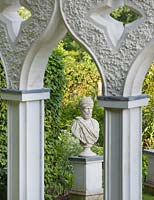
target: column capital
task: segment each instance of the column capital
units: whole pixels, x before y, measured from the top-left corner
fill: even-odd
[[[46,88],[41,88],[43,89],[26,90],[18,90],[6,89],[2,89],[0,90],[1,98],[5,100],[12,101],[21,101],[19,102],[32,101],[48,99],[50,98],[50,89]]]
[[[141,107],[147,105],[148,105],[148,95],[144,94],[143,95],[131,96],[126,97],[122,96],[98,96],[98,100],[99,106],[102,106],[106,108],[128,109],[130,108]]]

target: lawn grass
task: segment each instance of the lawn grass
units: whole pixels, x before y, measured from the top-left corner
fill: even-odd
[[[154,200],[154,196],[149,195],[144,193],[143,195],[143,199],[141,200]]]

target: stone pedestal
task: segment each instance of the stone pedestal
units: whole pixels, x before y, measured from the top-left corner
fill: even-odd
[[[148,175],[146,181],[144,185],[144,189],[146,192],[151,194],[154,195],[154,149],[150,149],[152,150],[144,150],[144,154],[147,156],[148,162]]]
[[[74,173],[74,182],[71,192],[70,190],[70,194],[71,200],[102,200],[103,198],[102,179],[102,167],[103,157],[99,156],[89,157],[80,157],[76,156],[74,157],[70,157],[71,164],[73,165]]]

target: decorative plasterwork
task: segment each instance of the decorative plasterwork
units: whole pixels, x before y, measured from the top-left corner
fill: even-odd
[[[111,11],[111,6],[110,6],[107,4],[104,5],[93,10],[88,13],[87,17],[92,20],[93,25],[98,26],[98,28],[104,29],[104,32],[106,35],[107,40],[109,44],[113,49],[114,50],[118,50],[116,49],[120,48],[122,41],[123,43],[124,36],[127,32],[128,31],[132,28],[132,29],[136,27],[134,25],[135,23],[137,27],[142,21],[143,16],[140,18],[134,21],[132,22],[134,23],[126,24],[124,27],[123,23],[118,21],[114,19],[110,16],[112,9]],[[137,10],[136,13],[139,13]]]
[[[13,42],[17,36],[19,32],[20,26],[23,20],[22,19],[18,14],[17,11],[20,6],[18,2],[15,3],[9,5],[5,5],[5,6],[0,5],[1,10],[0,11],[0,21],[6,25],[7,26],[7,30],[10,38]]]
[[[65,23],[69,30],[74,36],[80,42],[88,49],[95,59],[101,72],[103,71],[103,76],[105,77],[106,89],[106,95],[117,96],[122,95],[123,93],[125,81],[130,68],[137,57],[148,44],[148,43],[154,39],[154,4],[153,0],[116,0],[107,0],[109,1],[101,0],[64,0],[66,1],[61,0],[61,9],[62,13]],[[124,5],[126,5],[131,8],[139,12],[142,16],[141,21],[137,21],[133,23],[128,24],[127,30],[123,36],[123,40],[119,48],[114,48],[110,41],[104,28],[95,23],[91,18],[92,15],[90,13],[98,12],[99,9],[106,7],[109,14],[109,8],[111,12],[115,9]]]
[[[19,88],[19,84],[22,67],[28,52],[30,49],[40,37],[46,29],[51,18],[52,18],[55,2],[55,0],[21,0],[19,3],[19,0],[15,0],[13,1],[9,0],[7,1],[0,1],[0,8],[1,16],[4,9],[5,8],[9,7],[13,7],[13,5],[20,4],[20,5],[25,7],[31,12],[32,16],[26,21],[22,22],[19,33],[18,35],[10,37],[11,31],[9,31],[8,25],[11,23],[6,16],[4,17],[9,21],[5,21],[1,19],[0,24],[0,33],[1,37],[0,42],[0,49],[2,58],[4,63],[8,81],[8,87],[13,89],[17,89]],[[18,20],[15,23],[19,24],[20,27],[20,24]],[[13,26],[16,24],[12,24],[12,33],[13,31]],[[10,12],[8,11],[9,14],[11,11],[10,9]]]

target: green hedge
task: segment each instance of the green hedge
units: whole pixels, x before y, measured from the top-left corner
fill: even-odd
[[[68,128],[70,125],[73,119],[79,112],[77,105],[78,98],[76,94],[75,98],[72,100],[72,104],[67,103],[70,99],[68,85],[70,84],[69,79],[72,78],[72,81],[76,80],[75,84],[70,85],[72,89],[76,87],[80,81],[80,87],[82,84],[80,78],[80,74],[71,72],[74,65],[76,65],[75,71],[76,69],[77,71],[79,64],[82,69],[82,73],[85,65],[85,72],[83,77],[86,88],[89,83],[90,88],[87,93],[87,89],[83,87],[81,90],[81,95],[88,95],[96,93],[95,89],[97,79],[96,77],[96,73],[94,73],[95,80],[94,82],[93,77],[88,78],[86,82],[86,76],[89,75],[90,69],[90,65],[92,65],[92,69],[96,71],[95,67],[87,53],[85,53],[83,49],[76,48],[77,44],[70,38],[72,42],[72,46],[69,51],[63,47],[65,43],[61,42],[58,46],[52,53],[49,59],[45,74],[44,87],[50,88],[51,92],[50,99],[45,102],[45,199],[47,200],[56,198],[60,194],[65,193],[71,187],[72,179],[72,169],[68,160],[68,157],[73,154],[76,154],[81,151],[81,148],[77,141],[71,136]],[[7,128],[6,104],[4,101],[0,101],[0,167],[1,171],[0,176],[0,186],[2,190],[5,189],[1,186],[6,186],[6,176],[5,169],[7,165],[7,145],[6,126]],[[6,87],[4,70],[1,64],[0,66],[1,80],[0,85],[1,89]],[[103,121],[101,117],[101,113],[102,109],[95,106],[96,107],[94,115],[96,116],[100,116],[100,120]],[[94,147],[94,150],[100,153],[102,148]],[[64,127],[65,122],[69,126]],[[93,92],[89,93],[90,89]],[[100,112],[96,111],[100,110]],[[74,115],[72,114],[74,111]]]
[[[6,106],[6,102],[5,102],[0,99],[0,199],[4,200],[6,199],[7,183],[6,166],[7,168],[7,138],[6,134],[7,130],[7,117]],[[6,88],[6,82],[4,70],[2,65],[0,61],[0,88]]]
[[[98,73],[93,73],[97,70],[94,64],[88,54],[81,48],[78,50],[78,45],[74,42],[70,36],[65,37],[72,41],[72,46],[67,50],[64,44],[66,44],[65,42],[61,41],[57,47],[52,53],[49,59],[45,75],[44,86],[51,89],[50,100],[47,100],[45,104],[45,187],[45,196],[46,200],[55,198],[61,194],[67,193],[68,189],[70,189],[72,184],[72,168],[68,160],[69,156],[78,154],[81,150],[81,147],[75,138],[71,136],[69,128],[72,122],[73,118],[80,114],[78,107],[78,99],[82,96],[86,95],[90,95],[95,96],[97,88],[97,81]],[[97,119],[103,121],[103,109],[98,107],[95,103],[94,115]],[[102,155],[102,148],[94,147],[94,151]],[[79,90],[73,97],[70,95],[74,90]],[[83,69],[79,71],[79,67]],[[81,86],[77,88],[78,84]],[[89,74],[91,74],[91,79],[89,75]],[[103,127],[101,124],[102,129],[103,131]]]
[[[146,149],[154,149],[154,64],[151,64],[150,68],[147,74],[146,75],[145,80],[143,86],[143,93],[148,94],[150,98],[149,97],[149,101],[148,106],[143,107],[143,148]]]
[[[68,148],[68,144],[69,134],[62,134],[60,126],[60,120],[62,109],[61,111],[61,106],[63,97],[65,81],[64,74],[64,70],[63,57],[60,51],[54,50],[49,59],[45,75],[44,86],[51,89],[50,99],[45,102],[45,199],[47,200],[55,198],[59,195],[65,192],[65,188],[69,188],[71,180],[70,169],[70,165],[68,162],[68,157],[70,153]]]
[[[55,199],[58,195],[66,193],[71,186],[72,182],[72,168],[67,158],[71,155],[76,154],[82,150],[79,144],[70,134],[69,128],[73,118],[80,114],[78,107],[78,99],[85,95],[91,95],[95,98],[96,94],[97,82],[100,77],[92,60],[86,52],[68,35],[65,38],[52,53],[49,59],[45,75],[44,86],[51,89],[51,93],[50,100],[45,101],[45,199],[48,200]],[[7,163],[7,142],[6,129],[7,125],[6,104],[4,101],[0,101],[0,193],[6,189],[6,175],[5,170]],[[151,107],[146,107],[143,113],[144,128],[143,130],[148,140],[149,135],[149,131],[147,132],[144,130],[151,130],[151,126],[149,122],[153,119],[152,114],[150,111],[154,109],[153,101],[151,98],[149,106]],[[103,121],[104,116],[102,108],[99,108],[96,100],[93,115],[100,123],[101,127],[101,132],[98,144],[102,146],[103,142],[103,132],[104,128]],[[152,66],[146,77],[143,89],[148,94],[151,90],[151,85],[153,78],[149,78],[154,76],[153,68]],[[4,70],[1,64],[0,66],[0,87],[5,88],[6,86]],[[100,148],[95,145],[93,150],[102,155],[102,147]],[[146,175],[146,164],[143,167],[143,175]],[[146,120],[147,115],[150,120]],[[149,128],[145,129],[147,125]],[[153,95],[151,95],[152,99]]]

